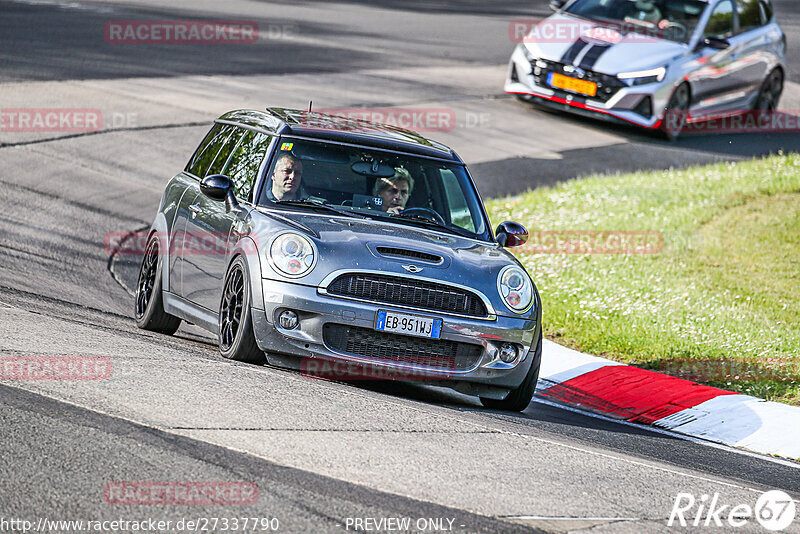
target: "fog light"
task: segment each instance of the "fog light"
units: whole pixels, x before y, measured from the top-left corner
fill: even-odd
[[[517,357],[517,350],[515,346],[509,343],[504,343],[501,347],[499,351],[499,356],[502,361],[506,363],[511,363],[515,361]]]
[[[281,327],[288,330],[291,330],[297,327],[299,323],[298,317],[296,313],[290,310],[284,310],[279,316],[278,321]]]

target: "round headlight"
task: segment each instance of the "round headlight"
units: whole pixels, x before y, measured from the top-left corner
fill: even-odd
[[[304,276],[312,270],[316,262],[316,253],[315,248],[309,239],[299,234],[293,233],[285,233],[278,236],[273,242],[269,250],[269,259],[271,264],[282,274],[288,277],[295,278]]]
[[[498,277],[498,290],[507,307],[511,310],[517,313],[522,313],[526,311],[530,308],[533,298],[533,286],[527,274],[520,268],[516,266],[508,266],[501,271]]]

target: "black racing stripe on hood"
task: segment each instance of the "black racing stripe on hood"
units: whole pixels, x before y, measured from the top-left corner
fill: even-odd
[[[579,67],[584,70],[592,70],[594,66],[602,55],[611,48],[611,45],[605,45],[595,44],[586,53],[580,63]]]
[[[579,38],[564,54],[561,59],[561,63],[566,64],[572,64],[573,62],[583,50],[585,48],[591,44],[586,42]]]

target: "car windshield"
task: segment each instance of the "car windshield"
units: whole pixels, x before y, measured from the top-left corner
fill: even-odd
[[[566,12],[580,17],[614,25],[627,32],[643,33],[655,37],[683,43],[688,43],[704,10],[708,4],[699,0],[578,0],[567,7]]]
[[[358,217],[368,217],[418,227],[427,227],[476,239],[489,240],[488,226],[479,198],[471,181],[462,165],[378,149],[283,137],[279,143],[279,150],[273,160],[259,198],[259,205],[270,206],[282,203],[296,207]]]

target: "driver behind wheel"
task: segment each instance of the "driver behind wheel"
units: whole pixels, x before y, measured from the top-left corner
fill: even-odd
[[[302,186],[303,165],[299,158],[288,152],[283,152],[278,156],[273,173],[269,181],[266,193],[267,198],[273,202],[287,200],[300,200],[307,199],[308,195]]]
[[[627,18],[635,20],[639,20],[648,22],[657,23],[663,18],[660,9],[655,4],[655,0],[637,0],[635,4],[635,11],[630,15]]]
[[[414,180],[408,171],[402,167],[397,167],[393,176],[386,178],[380,178],[376,180],[373,190],[373,196],[380,197],[383,201],[382,208],[384,212],[399,214],[405,207],[414,186]]]

